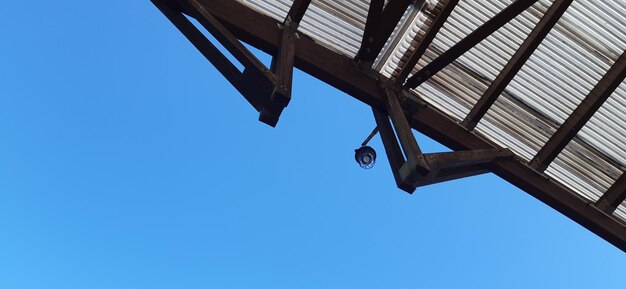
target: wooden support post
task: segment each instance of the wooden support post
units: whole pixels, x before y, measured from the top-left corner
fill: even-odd
[[[280,46],[276,56],[273,58],[271,70],[276,77],[276,84],[269,100],[264,105],[260,113],[259,120],[273,127],[275,127],[282,112],[291,100],[295,46],[295,42],[297,23],[293,23],[288,16],[283,25]]]
[[[276,77],[276,84],[269,100],[264,104],[259,116],[259,120],[273,127],[275,127],[282,112],[291,100],[295,49],[295,40],[298,36],[297,29],[311,1],[312,0],[295,0],[292,5],[282,25],[282,30],[280,43],[277,54],[274,55],[270,69]]]

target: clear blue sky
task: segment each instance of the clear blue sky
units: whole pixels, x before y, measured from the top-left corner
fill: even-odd
[[[523,192],[491,175],[420,188],[412,196],[396,189],[378,137],[372,142],[380,157],[376,167],[366,172],[353,161],[353,150],[375,125],[367,106],[298,71],[295,76],[294,97],[275,130],[257,121],[257,114],[148,0],[136,1],[7,1],[0,10],[0,289],[60,288],[151,288],[622,288],[626,271],[626,254]],[[419,135],[424,151],[433,152],[446,149]]]

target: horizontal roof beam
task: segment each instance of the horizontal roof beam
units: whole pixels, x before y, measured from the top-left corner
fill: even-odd
[[[544,145],[530,162],[530,166],[539,171],[544,171],[557,156],[576,135],[579,131],[602,105],[626,77],[626,52],[624,52],[577,107]]]
[[[518,15],[534,4],[538,0],[518,0],[511,4],[461,40],[408,79],[403,87],[412,89],[417,87],[451,63],[459,57],[496,31]]]

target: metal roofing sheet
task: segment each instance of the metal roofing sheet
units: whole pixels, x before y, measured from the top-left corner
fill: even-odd
[[[475,129],[476,133],[497,144],[509,148],[524,160],[530,161],[626,48],[626,1],[575,1],[537,49]],[[461,121],[484,92],[552,3],[547,0],[541,0],[416,89],[415,94],[454,119]],[[626,151],[623,145],[626,141],[626,84],[622,83],[609,99],[546,170],[546,174],[585,198],[594,201],[621,175],[626,165]],[[369,0],[348,0],[344,1],[314,0],[298,29],[316,41],[349,57],[356,55],[360,44],[369,4]],[[460,1],[414,70],[418,70],[510,4],[512,0],[500,1]],[[386,76],[394,76],[405,64],[407,51],[413,49],[445,1],[427,1],[421,9],[412,8],[407,12],[376,62],[374,67]],[[238,0],[280,21],[284,18],[292,2],[288,0]],[[614,214],[626,221],[626,202]]]

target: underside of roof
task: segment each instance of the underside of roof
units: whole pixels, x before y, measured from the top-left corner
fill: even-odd
[[[383,1],[356,0],[312,0],[297,27],[299,39],[295,46],[295,62],[296,66],[374,107],[381,107],[382,99],[375,78],[384,78],[396,83],[423,107],[411,112],[411,126],[456,150],[495,148],[514,152],[514,160],[496,161],[489,169],[534,196],[626,251],[626,176],[626,83],[624,79],[626,60],[626,1],[511,1],[434,1],[384,1],[384,7],[404,7],[395,16],[391,11],[373,26],[371,5],[382,5]],[[295,2],[290,0],[182,1],[173,2],[196,2],[219,19],[240,39],[272,54],[278,50],[280,26],[288,17]],[[387,25],[391,28],[376,52],[376,38],[371,30]],[[497,24],[498,17],[509,17],[503,24],[471,45],[469,39]],[[450,56],[455,49],[464,50],[456,57]],[[439,68],[432,63],[445,63]]]

